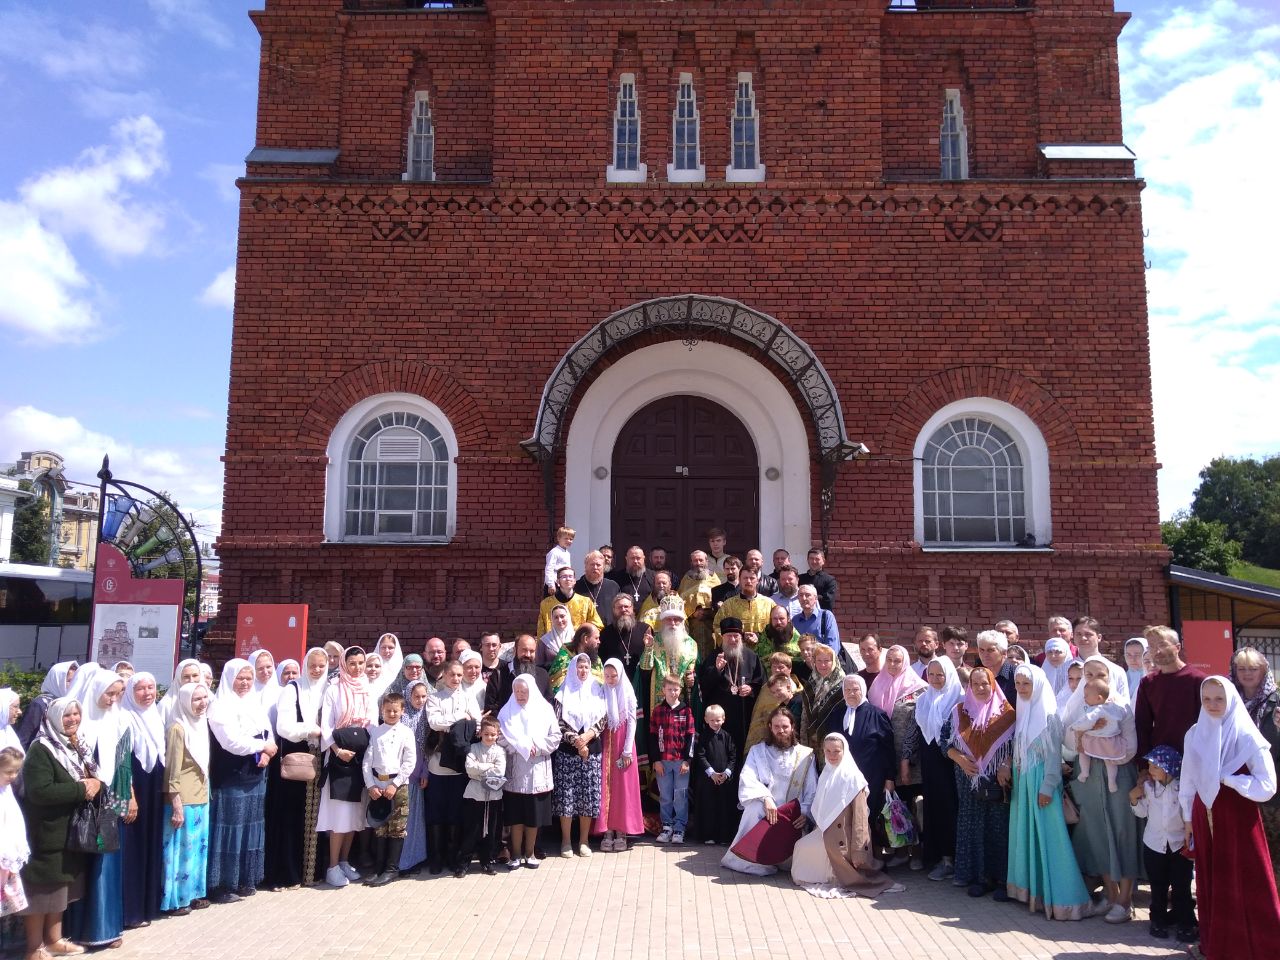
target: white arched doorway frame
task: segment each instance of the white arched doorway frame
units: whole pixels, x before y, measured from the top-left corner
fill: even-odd
[[[802,558],[812,543],[811,460],[803,417],[784,385],[768,367],[743,352],[714,342],[701,342],[691,350],[679,341],[666,341],[631,352],[606,369],[583,394],[574,413],[565,445],[565,522],[577,532],[571,553],[578,570],[586,553],[611,540],[612,459],[616,440],[628,420],[650,402],[673,395],[693,395],[719,403],[740,418],[756,445],[759,468],[759,516],[760,544],[729,544],[729,550],[738,555],[750,548],[759,546],[767,555],[779,545]],[[616,557],[630,545],[614,543]],[[686,558],[679,559],[674,568],[683,567]]]

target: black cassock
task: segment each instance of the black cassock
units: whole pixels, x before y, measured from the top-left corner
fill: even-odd
[[[760,658],[754,652],[743,648],[741,662],[732,666],[726,664],[723,670],[716,670],[716,654],[710,654],[699,669],[698,676],[703,710],[713,704],[721,706],[725,712],[725,728],[737,747],[739,761],[745,756],[744,746],[756,700],[765,680]],[[745,697],[732,693],[732,687],[748,685],[752,693]]]
[[[698,742],[691,774],[695,800],[694,815],[696,837],[703,841],[710,840],[724,844],[731,842],[737,831],[741,814],[737,804],[738,784],[741,754],[724,726],[713,734],[705,724],[700,725]],[[733,773],[723,784],[717,785],[707,774],[708,765],[718,773],[728,769]]]

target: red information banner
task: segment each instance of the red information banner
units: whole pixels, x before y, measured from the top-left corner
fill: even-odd
[[[1183,660],[1192,666],[1212,675],[1230,676],[1230,663],[1234,650],[1233,630],[1231,621],[1206,621],[1184,620],[1182,624]]]
[[[284,659],[292,659],[301,662],[306,646],[309,606],[305,604],[240,604],[237,609],[236,656],[243,657],[258,649],[265,649],[271,652],[277,664]]]
[[[99,542],[96,553],[94,577],[94,601],[90,637],[90,659],[110,669],[119,661],[129,661],[138,672],[151,672],[162,687],[170,682],[178,659],[185,582],[180,579],[135,579],[129,561],[116,546]]]

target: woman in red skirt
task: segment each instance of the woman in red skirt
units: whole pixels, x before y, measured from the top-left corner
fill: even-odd
[[[1200,719],[1187,731],[1179,796],[1187,833],[1187,846],[1194,850],[1201,953],[1209,960],[1271,960],[1280,944],[1280,904],[1258,805],[1276,795],[1276,772],[1268,744],[1249,717],[1232,682],[1221,676],[1210,676],[1202,682]]]

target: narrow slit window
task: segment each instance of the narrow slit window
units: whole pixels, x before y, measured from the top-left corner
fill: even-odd
[[[967,138],[959,89],[947,89],[945,96],[943,115],[940,131],[940,145],[941,175],[942,179],[968,179]]]
[[[639,170],[639,147],[640,121],[634,76],[625,73],[620,81],[615,114],[615,135],[614,168],[619,171],[633,172]]]
[[[434,181],[434,122],[427,92],[419,91],[416,95],[409,134],[408,157],[408,169],[405,179],[419,181]]]
[[[733,168],[740,171],[753,170],[758,166],[758,118],[751,74],[739,74],[737,86],[733,124]]]
[[[673,163],[675,170],[686,172],[696,171],[699,166],[699,117],[695,93],[691,74],[681,74],[679,78],[676,107],[674,113],[674,150]]]

